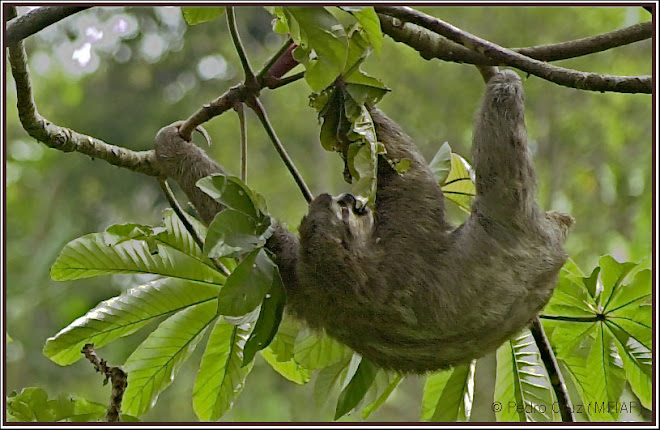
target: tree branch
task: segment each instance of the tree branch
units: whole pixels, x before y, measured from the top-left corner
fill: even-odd
[[[254,87],[258,86],[255,75],[250,65],[237,28],[234,13],[234,7],[228,6],[226,9],[227,19],[228,25],[232,39],[243,69],[245,77],[244,82],[247,87]]]
[[[110,367],[104,359],[100,359],[96,354],[93,344],[86,344],[81,351],[94,367],[96,371],[105,374],[104,386],[109,379],[112,384],[112,390],[110,403],[107,410],[106,419],[107,422],[120,422],[120,417],[121,405],[124,393],[128,383],[128,374],[119,367]]]
[[[575,418],[573,414],[573,409],[565,382],[561,373],[559,367],[541,323],[537,316],[533,321],[530,327],[531,332],[539,349],[540,354],[548,373],[552,385],[556,395],[560,410],[561,417],[563,422],[575,422]]]
[[[451,25],[441,20],[407,7],[387,6],[378,6],[374,9],[380,13],[386,14],[404,21],[410,22],[430,30],[485,56],[497,62],[498,65],[506,65],[517,68],[528,73],[563,86],[580,89],[595,91],[610,91],[628,93],[652,93],[652,76],[632,76],[628,77],[582,72],[551,65],[515,52],[473,35]]]
[[[40,7],[7,22],[5,40],[8,47],[20,41],[69,16],[79,12],[91,8],[88,6],[83,7],[55,6]]]
[[[52,148],[65,152],[79,152],[94,158],[99,158],[113,165],[151,176],[157,176],[161,174],[154,151],[143,151],[137,152],[122,147],[111,145],[93,137],[78,133],[70,129],[53,124],[38,113],[34,102],[23,43],[22,41],[8,47],[12,74],[16,83],[17,103],[19,118],[23,127],[30,136]]]
[[[406,44],[419,52],[422,57],[428,60],[435,58],[442,60],[479,65],[497,65],[498,62],[458,44],[415,24],[403,21],[381,13],[379,15],[382,31],[396,41]],[[555,44],[518,48],[511,48],[511,50],[541,61],[555,61],[578,57],[600,52],[651,38],[653,30],[652,22],[645,22],[599,35]]]

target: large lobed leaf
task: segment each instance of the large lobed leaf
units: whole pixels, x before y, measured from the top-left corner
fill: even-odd
[[[513,422],[538,422],[561,421],[561,417],[556,406],[556,398],[552,385],[536,344],[529,329],[525,329],[517,337],[504,343],[497,351],[497,366],[494,410],[498,421]]]
[[[105,275],[128,273],[150,274],[173,277],[187,280],[219,284],[224,282],[225,276],[205,263],[171,247],[157,243],[154,252],[150,251],[148,242],[144,240],[133,239],[110,245],[115,237],[109,237],[109,233],[92,233],[71,241],[64,247],[51,269],[51,277],[57,281],[64,281],[88,278]]]
[[[237,326],[218,320],[209,338],[196,381],[193,394],[193,408],[200,419],[206,421],[216,421],[229,410],[245,385],[245,379],[251,370],[253,362],[243,368],[242,364],[245,343],[249,332],[249,325]]]
[[[474,390],[474,380],[476,361],[473,360],[470,364],[462,365],[453,368],[428,375],[425,383],[421,417],[422,421],[443,422],[462,422],[469,421],[471,415]]]
[[[560,274],[559,284],[552,299],[543,312],[543,316],[551,317],[555,326],[552,332],[552,340],[559,358],[567,364],[568,373],[579,393],[582,403],[590,406],[584,410],[590,419],[596,421],[609,421],[617,419],[619,411],[609,403],[619,401],[626,380],[645,407],[650,407],[652,403],[652,372],[651,355],[652,341],[651,272],[647,270],[639,271],[628,285],[623,282],[637,265],[633,263],[620,263],[609,256],[602,256],[598,265],[589,276],[584,276],[574,263],[569,261]]]
[[[198,304],[209,302],[214,303],[220,286],[190,281],[184,281],[172,278],[165,278],[132,288],[120,295],[104,301],[70,324],[54,336],[47,340],[44,349],[44,355],[59,365],[69,365],[82,358],[81,349],[86,343],[92,343],[98,348],[120,337],[130,335],[146,324],[159,318]]]
[[[162,323],[148,337],[129,357],[124,365],[128,375],[128,386],[124,396],[122,408],[125,413],[136,416],[140,416],[151,408],[161,392],[171,384],[181,366],[190,356],[206,329],[216,317],[217,306],[214,300],[193,306],[179,312]]]

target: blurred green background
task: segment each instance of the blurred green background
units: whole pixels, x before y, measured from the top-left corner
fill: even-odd
[[[118,294],[139,279],[129,275],[57,284],[49,279],[49,269],[63,245],[76,237],[125,222],[160,224],[160,213],[167,205],[155,180],[79,154],[67,154],[48,148],[29,137],[17,121],[13,78],[6,72],[6,329],[13,339],[5,351],[7,392],[29,386],[43,387],[52,395],[68,393],[106,404],[110,391],[85,360],[63,369],[41,355],[44,341],[100,301]],[[25,40],[38,110],[55,123],[134,150],[150,149],[157,129],[187,116],[240,81],[242,73],[224,19],[187,28],[177,7],[101,7],[79,13]],[[569,212],[578,220],[566,244],[569,255],[589,273],[601,254],[611,254],[621,261],[643,261],[650,267],[652,223],[652,96],[580,91],[558,86],[532,76],[525,80],[528,131],[539,183],[539,200],[543,208]],[[484,85],[474,66],[423,60],[415,51],[386,37],[382,55],[369,59],[363,68],[393,89],[379,105],[411,135],[429,161],[444,141],[469,160],[472,119]],[[603,33],[651,19],[642,8],[603,7],[450,7],[421,9],[467,31],[509,48],[549,44]],[[314,110],[307,105],[309,90],[303,80],[274,91],[264,90],[261,96],[274,128],[314,193],[348,191],[339,157],[323,151],[318,140],[319,127]],[[285,380],[258,359],[243,392],[223,421],[331,421],[334,404],[317,405],[311,383],[301,388]],[[304,200],[251,111],[248,116],[249,157],[248,184],[265,196],[272,214],[295,228],[307,208]],[[555,64],[584,71],[623,75],[640,75],[652,73],[650,40]],[[271,32],[271,17],[264,9],[240,7],[236,12],[240,32],[255,70],[282,45],[284,37]],[[144,421],[195,421],[190,398],[200,354],[196,352]],[[239,172],[239,131],[237,115],[228,112],[205,125],[214,140],[208,152],[235,175]],[[423,378],[409,377],[370,421],[419,421]],[[490,409],[494,367],[491,359],[483,359],[478,366],[473,420],[495,420]],[[97,351],[111,364],[121,364],[149,330],[145,330]]]

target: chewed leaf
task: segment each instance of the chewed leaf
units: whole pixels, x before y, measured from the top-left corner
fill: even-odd
[[[476,190],[470,164],[462,157],[455,153],[451,153],[451,170],[441,187],[444,196],[449,200],[455,202],[463,211],[470,212],[471,204],[476,194]]]

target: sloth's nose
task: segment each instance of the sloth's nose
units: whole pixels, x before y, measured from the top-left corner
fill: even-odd
[[[357,200],[356,199],[352,194],[348,193],[344,193],[337,199],[337,203],[341,206],[345,206],[349,207],[354,208]]]

